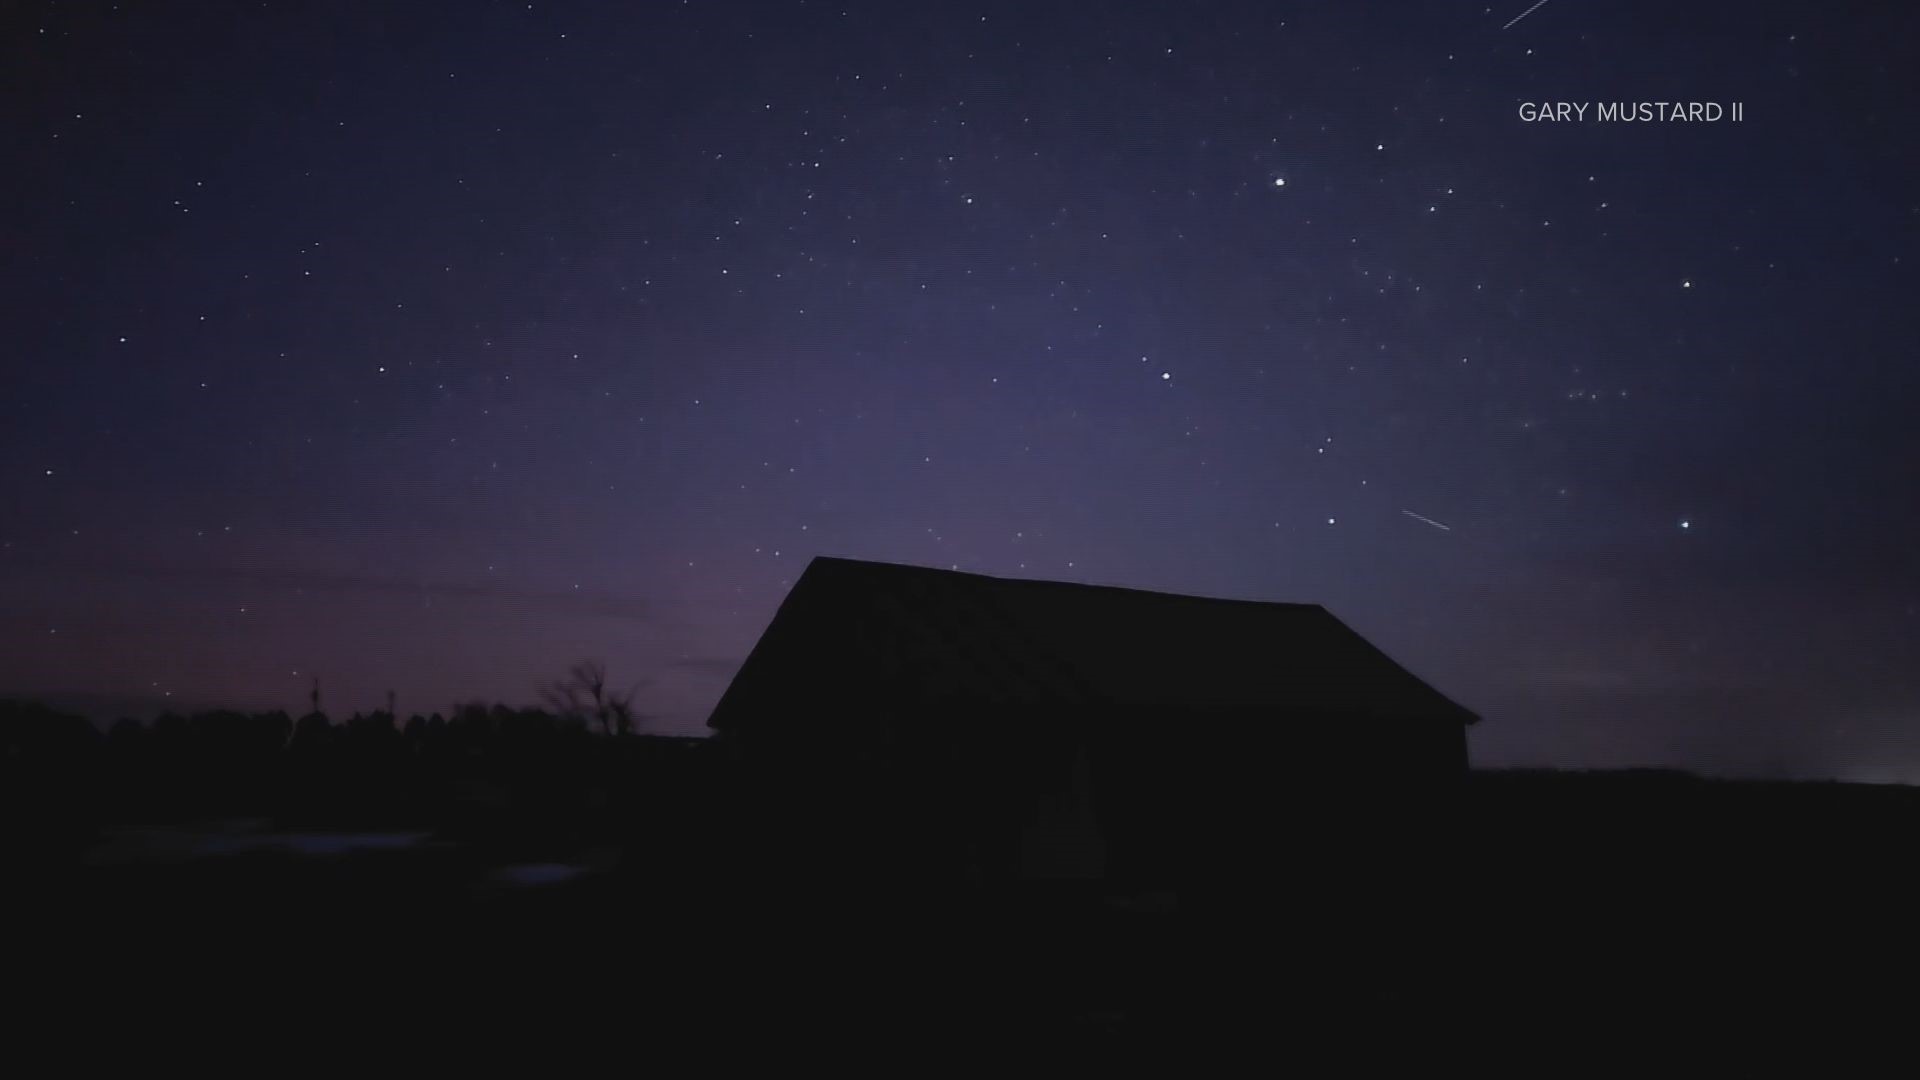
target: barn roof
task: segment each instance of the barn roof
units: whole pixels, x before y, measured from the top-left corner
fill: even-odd
[[[1068,709],[1087,707],[1197,712],[1220,711],[1337,715],[1472,723],[1478,718],[1407,671],[1319,605],[1219,599],[1054,581],[1011,579],[893,564],[824,557],[813,560],[795,584],[708,720],[716,730],[744,730],[767,718],[831,717],[893,709],[961,708]]]

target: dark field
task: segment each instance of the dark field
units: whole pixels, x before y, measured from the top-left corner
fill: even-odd
[[[237,749],[189,732],[10,746],[7,779],[13,1014],[21,1032],[80,1059],[345,1054],[367,1062],[586,1063],[605,1053],[918,1053],[923,1061],[1042,1045],[1086,1055],[1257,1053],[1269,1061],[1329,1053],[1349,1065],[1414,1060],[1534,1039],[1595,1054],[1678,1036],[1716,1056],[1812,1039],[1836,1050],[1905,1031],[1915,1013],[1914,790],[1893,787],[1712,781],[1665,773],[1481,772],[1405,811],[1418,851],[1296,799],[1288,819],[1221,827],[1183,881],[1046,883],[983,873],[943,842],[954,824],[919,819],[862,790],[845,818],[816,815],[800,782],[767,783],[713,741],[590,736],[498,710],[461,735],[407,734],[376,719],[330,731],[324,746]]]

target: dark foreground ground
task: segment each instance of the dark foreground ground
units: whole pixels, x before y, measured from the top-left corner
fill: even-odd
[[[1905,788],[1713,782],[1666,774],[1478,773],[1433,814],[1442,849],[1405,874],[1349,848],[1325,863],[1245,846],[1229,878],[1203,887],[1121,895],[1097,884],[943,881],[882,871],[892,854],[830,868],[769,853],[790,840],[775,823],[727,822],[682,748],[651,750],[643,796],[605,798],[604,777],[586,777],[568,814],[519,815],[512,801],[468,789],[462,810],[349,800],[326,811],[224,818],[177,791],[162,815],[120,801],[81,822],[13,803],[7,1008],[15,1046],[52,1049],[64,1064],[224,1062],[250,1069],[325,1058],[367,1068],[561,1068],[755,1056],[786,1062],[875,1060],[917,1070],[981,1055],[1060,1053],[1105,1064],[1323,1061],[1353,1072],[1378,1064],[1435,1066],[1513,1052],[1550,1071],[1633,1049],[1642,1063],[1808,1060],[1827,1066],[1920,1029],[1920,911],[1913,873],[1920,793]],[[1343,848],[1339,820],[1292,825]]]

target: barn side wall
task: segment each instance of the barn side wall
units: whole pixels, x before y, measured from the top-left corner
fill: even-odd
[[[1020,715],[956,710],[888,724],[892,739],[739,738],[743,800],[752,804],[747,831],[797,872],[924,878],[960,882],[1102,878],[1118,891],[1278,887],[1314,877],[1387,882],[1419,872],[1451,843],[1450,807],[1465,768],[1464,733],[1458,725],[1201,714]]]

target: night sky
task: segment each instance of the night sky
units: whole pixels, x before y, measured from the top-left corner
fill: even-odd
[[[444,709],[458,699],[530,701],[575,658],[601,656],[661,732],[694,732],[806,560],[818,553],[1246,598],[1320,602],[1486,721],[1472,735],[1476,761],[1920,780],[1920,167],[1920,13],[1911,5],[1556,0],[1500,3],[475,3],[17,3],[1,18],[0,689],[111,716],[216,705],[300,710],[317,671],[329,711]],[[1743,102],[1741,122],[1524,121],[1519,106],[1539,102]]]

